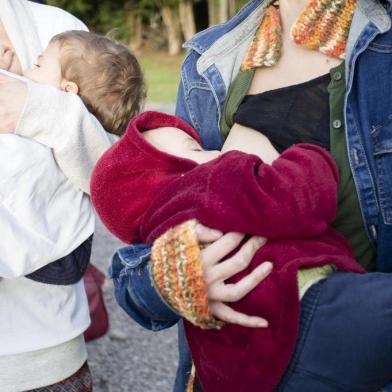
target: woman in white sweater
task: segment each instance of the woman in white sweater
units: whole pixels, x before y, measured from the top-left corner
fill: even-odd
[[[90,172],[95,162],[112,141],[95,118],[91,116],[77,96],[63,93],[51,87],[0,78],[0,128],[11,127],[15,134],[0,136],[0,231],[2,235],[0,246],[0,392],[32,391],[52,391],[61,384],[73,391],[88,391],[92,389],[91,376],[86,364],[87,356],[83,335],[90,322],[86,297],[82,281],[66,285],[43,284],[40,280],[25,277],[68,255],[89,239],[94,230],[94,217],[88,196],[83,192],[88,192]],[[31,67],[37,56],[55,34],[68,30],[86,30],[85,25],[71,15],[59,9],[22,0],[0,0],[0,44],[11,48],[16,52],[15,65],[23,68]],[[5,93],[11,98],[17,95],[22,99],[19,112],[4,100]],[[8,121],[13,115],[18,122]]]

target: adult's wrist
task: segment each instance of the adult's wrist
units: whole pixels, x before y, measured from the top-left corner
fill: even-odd
[[[195,325],[204,329],[208,329],[219,328],[222,324],[219,320],[215,319],[210,310],[206,285],[204,280],[200,248],[196,231],[196,221],[190,220],[169,230],[157,239],[152,247],[151,260],[151,275],[156,287],[165,301],[183,317]]]

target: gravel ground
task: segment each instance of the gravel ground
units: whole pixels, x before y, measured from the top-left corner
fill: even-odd
[[[152,332],[145,330],[128,317],[124,311],[117,305],[113,295],[113,284],[108,278],[104,287],[104,295],[110,319],[110,331],[106,336],[95,341],[88,343],[89,363],[93,375],[95,392],[148,392],[152,391],[165,392],[171,391],[173,386],[177,361],[177,331],[176,327],[160,332]],[[112,253],[122,244],[107,232],[100,222],[97,222],[97,229],[95,235],[93,247],[92,262],[106,273]],[[174,105],[149,105],[147,109],[165,111],[170,113],[174,112]]]

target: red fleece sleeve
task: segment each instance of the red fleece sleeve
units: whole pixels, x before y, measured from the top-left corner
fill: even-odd
[[[205,225],[225,232],[236,231],[254,235],[260,235],[272,239],[311,237],[323,233],[332,222],[336,214],[337,200],[338,170],[332,156],[325,150],[315,145],[299,144],[287,150],[271,165],[264,164],[258,157],[236,151],[228,152],[218,159],[199,166],[175,181],[155,198],[145,217],[142,228],[145,237],[152,241],[168,229],[189,219],[195,218]]]
[[[225,229],[234,230],[230,222],[237,222],[235,229],[242,232],[261,235],[270,238],[310,237],[323,233],[332,222],[336,214],[337,202],[338,170],[332,156],[325,150],[315,145],[299,144],[287,150],[271,165],[264,164],[260,160],[238,159],[230,174],[235,180],[231,185],[224,180],[210,181],[210,212],[220,208],[219,195],[231,193],[234,197],[226,197],[226,202],[232,198],[232,202],[226,205],[225,210],[230,219]],[[216,219],[212,226],[221,226],[218,215],[213,213]],[[251,169],[255,175],[250,175]]]

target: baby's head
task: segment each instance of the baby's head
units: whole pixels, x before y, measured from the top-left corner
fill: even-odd
[[[119,135],[123,133],[130,119],[140,112],[145,96],[145,86],[141,69],[136,57],[132,54],[126,46],[107,37],[83,31],[69,31],[54,36],[45,50],[39,57],[34,68],[25,71],[25,76],[39,83],[49,84],[64,91],[74,93],[79,95],[91,113],[95,115],[107,131]]]
[[[141,241],[139,228],[142,221],[155,196],[166,188],[174,180],[179,179],[202,163],[212,160],[220,154],[216,151],[206,151],[202,149],[200,138],[194,129],[180,118],[163,113],[151,112],[144,112],[132,120],[129,124],[126,132],[122,138],[103,154],[94,169],[91,181],[91,197],[96,210],[105,226],[115,235],[123,241],[129,243]]]
[[[148,130],[143,132],[144,139],[158,150],[175,157],[188,159],[199,164],[203,164],[216,158],[220,155],[220,151],[214,151],[204,150],[201,145],[198,138],[188,132],[176,127],[160,127],[153,130]]]

